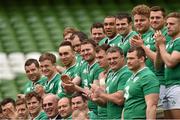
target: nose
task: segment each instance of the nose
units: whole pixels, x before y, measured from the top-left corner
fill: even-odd
[[[124,26],[120,24],[119,27],[120,28],[122,28]]]
[[[140,25],[142,23],[138,20],[137,19],[136,24]]]
[[[131,61],[127,59],[127,63],[128,65]]]
[[[61,58],[64,59],[65,57],[65,55],[62,55]]]
[[[31,72],[30,70],[29,74],[33,74],[32,70]]]
[[[111,59],[109,60],[109,64],[111,64],[115,61],[112,59]]]
[[[106,27],[108,30],[110,27],[109,23]]]
[[[169,28],[170,28],[170,25],[168,23],[166,27]]]
[[[87,54],[89,52],[86,50],[85,49],[84,54]]]
[[[74,107],[77,108],[77,104],[74,104]]]
[[[23,110],[20,110],[19,113],[23,113]]]
[[[96,38],[100,36],[98,35],[97,33],[95,36]]]

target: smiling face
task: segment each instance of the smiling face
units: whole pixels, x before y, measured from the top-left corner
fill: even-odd
[[[108,52],[107,55],[107,60],[110,68],[114,71],[116,71],[124,65],[124,59],[122,55],[120,55],[120,53],[116,51],[117,52]]]
[[[150,21],[151,27],[155,30],[161,30],[163,28],[165,21],[165,19],[164,19],[162,11],[151,11],[150,14]]]
[[[53,118],[57,115],[58,111],[58,106],[57,108],[58,104],[58,101],[56,100],[57,99],[51,96],[46,96],[43,100],[43,108],[48,117],[49,118]]]
[[[38,115],[41,110],[41,102],[36,99],[36,97],[33,97],[25,102],[27,102],[27,107],[30,114],[34,116]]]
[[[85,60],[89,63],[90,63],[95,60],[95,55],[96,55],[94,47],[90,44],[85,44],[81,45],[81,54],[84,60]]]
[[[61,98],[58,102],[58,111],[62,118],[66,118],[69,117],[72,113],[72,111],[70,101],[68,98]]]
[[[99,41],[102,40],[105,36],[103,28],[92,28],[91,35],[92,39],[97,43],[101,42]]]
[[[106,36],[112,39],[112,38],[116,36],[116,28],[115,19],[116,21],[115,17],[108,17],[104,19],[104,29]]]
[[[106,56],[106,52],[105,51],[101,49],[101,50],[96,53],[96,59],[99,64],[101,68],[105,68],[109,65],[108,64]]]
[[[35,82],[39,80],[41,75],[40,69],[36,67],[37,66],[33,63],[28,66],[25,66],[25,71],[28,78],[30,80],[33,82]]]
[[[53,66],[53,63],[49,60],[43,60],[45,61],[40,61],[40,66],[42,74],[47,77],[50,78],[54,75],[56,69],[54,64]]]
[[[75,55],[73,50],[72,50],[70,46],[62,46],[59,48],[59,52],[60,60],[66,67],[69,67],[74,64],[75,59]]]
[[[128,23],[128,19],[126,18],[122,18],[124,19],[116,19],[116,32],[123,36],[126,36],[130,31],[132,26],[131,23]]]
[[[72,108],[73,112],[75,110],[85,110],[87,107],[87,103],[83,101],[82,97],[81,96],[77,96],[77,97],[72,98],[71,102],[72,100]]]
[[[134,26],[137,32],[139,32],[141,34],[145,33],[149,28],[150,26],[149,18],[143,15],[141,15],[135,14],[134,17]]]

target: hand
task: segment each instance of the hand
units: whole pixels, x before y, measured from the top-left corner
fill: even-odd
[[[96,97],[100,97],[101,94],[104,93],[105,90],[104,87],[98,86],[96,84],[92,84],[91,87],[93,95],[93,97],[98,98]]]
[[[142,47],[144,45],[144,41],[142,39],[140,35],[136,35],[132,38],[131,39],[130,44],[132,45],[130,46],[135,46]]]
[[[75,84],[71,81],[70,81],[67,83],[62,82],[62,85],[65,91],[65,92],[69,93],[73,93],[75,90],[74,91],[75,87]]]
[[[163,45],[164,44],[165,45],[166,38],[162,35],[161,31],[156,31],[153,37],[154,37],[154,38],[156,42],[156,47],[160,46],[158,45]]]
[[[42,98],[45,93],[44,87],[42,85],[38,84],[35,86],[35,92],[38,93]]]
[[[17,119],[18,116],[16,111],[15,108],[14,109],[12,105],[8,105],[10,106],[7,106],[6,110],[5,108],[6,112],[6,117],[9,119],[13,119],[13,120]]]
[[[89,90],[90,89],[86,87],[86,88],[83,89],[83,91],[82,95],[88,98],[89,99],[91,99],[91,96],[92,92],[93,91]]]
[[[57,72],[62,73],[65,69],[65,68],[59,65],[57,65],[56,68]]]
[[[64,73],[61,77],[61,79],[64,83],[68,84],[71,83],[72,80],[71,77],[65,74]]]
[[[104,71],[99,74],[99,79],[105,79],[107,76],[106,71],[105,73]]]

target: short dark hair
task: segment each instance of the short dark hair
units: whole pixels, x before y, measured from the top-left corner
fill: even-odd
[[[34,91],[33,92],[27,93],[25,96],[25,98],[26,102],[33,98],[34,97],[41,103],[42,103],[42,99],[40,95]]]
[[[74,32],[70,38],[71,40],[74,39],[75,35],[76,37],[76,34],[81,42],[87,39],[88,39],[88,37],[84,32],[80,31],[75,31],[77,32]]]
[[[84,103],[85,102],[87,101],[87,98],[80,93],[76,93],[72,95],[71,100],[74,98],[79,97],[81,97]]]
[[[104,50],[106,52],[110,47],[110,46],[106,44],[102,44],[101,46],[97,46],[96,49],[97,54],[100,50]]]
[[[119,52],[120,54],[120,55],[124,56],[123,50],[120,48],[116,46],[111,46],[106,52],[106,53],[110,53]]]
[[[92,34],[92,29],[95,28],[102,28],[104,32],[104,27],[102,23],[98,22],[95,23],[93,23],[91,27],[91,32]]]
[[[62,41],[62,42],[59,46],[59,48],[63,46],[69,46],[74,52],[74,50],[70,41]]]
[[[13,103],[12,104],[15,108],[15,100],[12,98],[9,97],[2,100],[4,101],[1,102],[1,106],[4,106],[9,103]]]
[[[139,58],[144,57],[146,60],[146,54],[143,48],[142,47],[138,47],[134,46],[132,47],[128,50],[128,54],[129,53],[136,51],[137,53],[137,57]]]
[[[131,23],[132,22],[132,18],[130,14],[126,12],[121,12],[117,14],[116,17],[116,18],[120,20],[126,18],[127,18],[128,23]]]
[[[39,62],[41,62],[45,60],[50,60],[52,63],[53,64],[57,63],[56,62],[56,56],[54,54],[50,53],[46,52],[48,53],[43,53],[39,58]]]
[[[166,13],[164,8],[159,6],[152,6],[150,9],[150,11],[155,11],[153,12],[160,11],[161,11],[164,18],[166,15]]]
[[[39,68],[39,63],[37,59],[27,59],[24,66],[28,66],[32,64],[35,64],[36,67]]]
[[[97,45],[96,44],[92,39],[87,39],[81,43],[81,45],[90,44],[95,48],[93,49],[95,49]]]

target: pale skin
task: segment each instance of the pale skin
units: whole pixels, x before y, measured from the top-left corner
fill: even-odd
[[[165,39],[161,32],[159,31],[157,31],[155,35],[156,43],[156,44],[158,48],[159,55],[156,56],[156,64],[155,64],[158,69],[158,66],[159,68],[158,63],[162,63],[163,61],[165,63],[167,67],[172,68],[173,68],[179,64],[180,58],[180,52],[175,50],[170,54],[166,51],[165,40]],[[166,21],[168,30],[168,35],[172,37],[172,40],[176,40],[175,39],[180,37],[180,30],[179,23],[179,19],[172,17],[168,17]],[[179,115],[180,110],[178,109],[168,109],[170,110],[165,110],[165,118],[170,119],[179,119],[180,117],[180,113]]]
[[[123,91],[120,90],[114,93],[110,94],[105,93],[103,89],[100,87],[99,87],[95,89],[94,94],[95,97],[93,99],[94,101],[104,104],[108,101],[110,101],[118,105],[122,105],[124,103],[124,99],[123,95],[124,95]],[[99,97],[102,99],[95,99]]]
[[[146,106],[147,104],[146,113],[146,119],[156,119],[156,113],[157,105],[159,97],[159,94],[150,94],[145,96]]]
[[[94,97],[93,100],[100,103],[103,102],[101,103],[106,103],[108,101],[112,102],[118,105],[122,105],[124,102],[124,94],[122,90],[119,90],[115,92],[110,94],[106,93],[105,92],[103,88],[101,87],[97,87],[93,86],[95,87],[92,86],[94,96],[92,97]],[[114,71],[118,70],[118,69],[122,68],[122,67],[124,64],[124,60],[122,54],[121,56],[118,52],[115,52],[111,53],[107,53],[107,58],[110,68]],[[98,97],[102,99],[97,99],[95,98],[99,98]]]
[[[166,65],[168,67],[172,68],[174,67],[179,63],[180,59],[180,52],[176,51],[174,51],[170,54],[166,51],[165,40],[165,38],[163,37],[161,32],[160,31],[156,32],[155,36],[157,46],[158,44],[160,54],[162,59]]]
[[[140,34],[144,34],[149,28],[150,27],[150,23],[148,18],[142,15],[135,15],[134,18],[134,25],[137,30]],[[138,46],[143,48],[148,58],[150,59],[154,62],[155,61],[156,53],[156,52],[151,51],[150,48],[149,48],[146,46],[145,46],[143,41],[141,37],[141,35],[140,35],[133,37],[131,40],[131,46]]]

